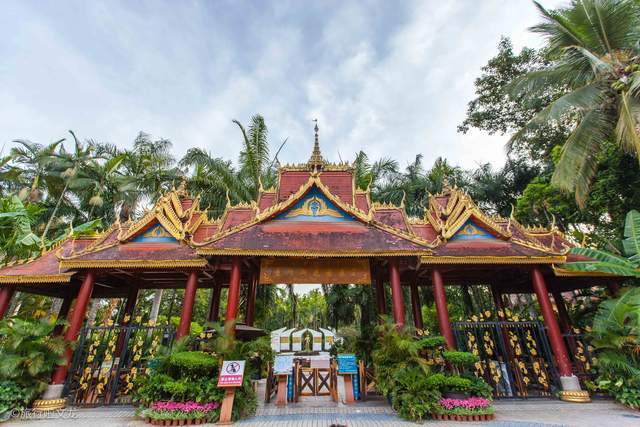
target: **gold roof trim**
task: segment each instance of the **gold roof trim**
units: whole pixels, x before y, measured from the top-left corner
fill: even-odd
[[[576,271],[563,268],[553,263],[552,268],[555,275],[559,277],[608,277],[612,278],[621,277],[613,274],[601,272],[593,271],[595,272]]]
[[[205,259],[177,260],[90,260],[64,259],[60,261],[60,268],[66,269],[81,268],[124,268],[128,269],[147,268],[182,268],[180,267],[190,268],[205,267],[209,262]]]
[[[421,256],[420,260],[422,264],[489,264],[493,265],[506,264],[546,264],[561,263],[565,262],[566,257],[562,256],[534,256],[530,257],[526,256]]]
[[[70,283],[72,275],[76,272],[68,272],[49,275],[0,275],[0,284],[24,284],[57,283]]]

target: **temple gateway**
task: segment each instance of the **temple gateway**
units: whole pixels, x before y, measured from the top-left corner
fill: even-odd
[[[185,289],[179,325],[174,335],[178,338],[189,334],[196,289],[212,289],[208,320],[217,322],[222,288],[229,288],[224,321],[242,321],[237,330],[253,325],[257,286],[286,283],[318,283],[370,285],[376,288],[378,314],[391,314],[397,325],[405,325],[405,305],[419,333],[423,328],[419,288],[432,287],[440,332],[449,348],[461,348],[481,355],[478,371],[495,387],[497,396],[549,395],[554,379],[562,391],[578,391],[587,363],[564,306],[562,293],[585,287],[604,286],[615,292],[619,277],[572,272],[562,267],[574,257],[566,252],[574,245],[558,229],[526,228],[513,219],[486,215],[463,190],[448,186],[439,194],[432,195],[421,218],[408,218],[403,206],[371,202],[369,190],[356,188],[353,167],[348,164],[330,164],[322,158],[316,134],[312,155],[306,163],[281,167],[275,188],[260,188],[258,199],[247,204],[228,204],[221,218],[211,220],[196,198],[179,188],[164,195],[143,217],[132,221],[118,222],[94,237],[71,237],[33,259],[8,265],[0,270],[0,317],[5,315],[15,291],[63,298],[59,318],[68,318],[69,324],[63,336],[73,342],[81,335],[90,298],[127,298],[124,310],[114,329],[129,325],[140,289]],[[485,284],[491,287],[497,316],[466,322],[450,322],[444,286]],[[84,364],[71,361],[83,360],[83,345],[67,355],[68,363],[55,369],[48,398],[84,389],[83,399],[95,398],[86,385],[102,381],[100,374],[83,376]],[[506,294],[536,294],[542,319],[510,319],[502,303]],[[120,361],[120,368],[128,368],[127,377],[116,375],[107,381],[120,381],[105,404],[130,390],[130,378],[136,371],[132,361]],[[241,284],[246,284],[246,306],[244,319],[238,319]],[[519,347],[504,348],[504,342],[516,340]],[[409,288],[410,302],[403,298],[403,288]],[[392,304],[388,309],[385,294],[390,293]]]

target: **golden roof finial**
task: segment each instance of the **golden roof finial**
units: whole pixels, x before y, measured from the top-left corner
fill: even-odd
[[[314,146],[312,154],[308,162],[307,163],[310,168],[316,169],[320,169],[324,166],[325,162],[321,154],[319,143],[319,133],[318,120],[314,118],[315,125],[314,129],[315,133]]]
[[[516,220],[515,219],[514,212],[515,212],[515,208],[514,204],[511,204],[511,210],[507,226],[507,232],[510,232],[512,221]]]
[[[228,187],[226,190],[226,206],[227,208],[231,207],[231,201]]]

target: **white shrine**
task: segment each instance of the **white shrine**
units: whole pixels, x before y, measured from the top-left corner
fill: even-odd
[[[331,348],[336,340],[336,332],[328,328],[320,328],[317,330],[310,328],[285,328],[283,327],[271,332],[271,346],[274,353],[291,352],[311,351],[318,352],[328,352]]]

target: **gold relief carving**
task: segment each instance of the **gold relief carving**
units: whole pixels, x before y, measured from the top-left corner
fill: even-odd
[[[305,259],[293,261],[285,258],[277,258],[273,259],[261,259],[260,284],[289,283],[327,283],[350,284],[371,284],[369,261],[365,259]]]
[[[285,217],[290,218],[300,216],[329,216],[338,218],[342,218],[342,215],[337,211],[328,207],[326,203],[323,199],[318,197],[315,195],[310,198],[306,200],[300,208],[292,209]]]
[[[153,228],[145,233],[144,232],[143,237],[150,238],[172,238],[173,236],[169,233],[162,227],[160,226],[156,226],[158,227]]]

